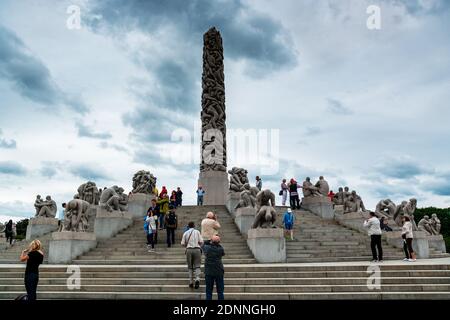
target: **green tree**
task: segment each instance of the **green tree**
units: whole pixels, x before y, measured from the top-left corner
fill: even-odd
[[[17,240],[21,240],[25,238],[26,236],[26,232],[29,221],[29,219],[25,219],[18,221],[16,224],[16,234],[17,232],[16,238]]]

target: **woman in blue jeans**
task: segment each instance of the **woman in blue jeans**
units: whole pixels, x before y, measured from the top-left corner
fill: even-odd
[[[22,251],[20,258],[21,263],[27,261],[24,280],[27,293],[27,300],[32,301],[36,300],[36,293],[39,280],[39,265],[42,264],[44,255],[41,249],[41,242],[38,240],[33,240],[30,244],[28,249]]]

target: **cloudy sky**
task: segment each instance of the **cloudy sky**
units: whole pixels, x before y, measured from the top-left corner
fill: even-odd
[[[279,130],[279,146],[267,152],[276,160],[279,169],[267,171],[261,165],[231,157],[228,164],[249,168],[251,182],[257,174],[262,176],[264,186],[278,192],[280,179],[293,177],[301,181],[308,175],[314,180],[322,173],[334,189],[345,184],[360,193],[369,208],[373,208],[378,200],[387,197],[397,201],[417,196],[420,206],[450,207],[450,107],[450,5],[446,0],[380,0],[376,1],[286,0],[281,1],[257,0],[75,1],[41,1],[5,0],[0,2],[0,221],[13,217],[32,216],[35,194],[52,195],[59,205],[72,198],[78,186],[91,178],[101,187],[117,184],[129,191],[133,173],[141,169],[149,170],[158,177],[158,186],[165,185],[170,189],[180,186],[184,191],[186,203],[193,203],[198,174],[198,163],[177,162],[178,158],[198,160],[198,146],[195,142],[200,111],[202,48],[202,34],[214,25],[221,31],[224,45],[227,124],[229,129]],[[369,5],[377,5],[381,10],[381,29],[372,30],[367,27]],[[81,29],[68,28],[71,5],[80,6]],[[191,133],[193,143],[171,141],[176,132]]]

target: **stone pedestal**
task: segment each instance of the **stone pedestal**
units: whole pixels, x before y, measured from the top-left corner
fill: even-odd
[[[133,223],[133,219],[132,215],[128,212],[115,211],[109,212],[105,208],[97,207],[97,213],[95,223],[94,232],[97,239],[98,240],[111,238],[124,229],[128,227]]]
[[[73,259],[83,254],[96,247],[97,243],[96,238],[94,233],[88,232],[78,232],[65,231],[61,232],[56,232],[52,233],[52,238],[49,243],[49,251],[48,262],[51,264],[62,264],[71,263]]]
[[[277,263],[286,262],[286,243],[284,235],[283,229],[279,228],[259,228],[255,229],[249,229],[248,234],[247,243],[255,258],[259,263]]]
[[[228,176],[226,171],[204,171],[199,173],[199,177],[198,184],[202,186],[205,191],[203,202],[204,205],[225,205],[228,192],[229,186]]]
[[[239,202],[240,200],[240,193],[238,192],[228,192],[226,199],[226,206],[227,208],[229,213],[234,217],[236,216],[235,211],[236,211],[235,208]]]
[[[251,228],[253,224],[256,214],[256,209],[251,207],[246,207],[244,208],[238,208],[235,213],[235,217],[234,219],[235,223],[240,231],[244,236],[248,236],[248,232]]]
[[[131,194],[128,200],[128,212],[135,218],[144,218],[147,212],[151,205],[151,200],[156,198],[156,196],[155,195],[140,193],[133,193],[135,194]]]
[[[424,259],[429,258],[429,245],[426,233],[421,231],[414,231],[413,234],[414,238],[412,243],[413,245],[413,249],[416,254],[418,258]],[[394,231],[390,232],[383,233],[388,243],[388,244],[392,245],[398,248],[403,248],[404,241],[401,236],[401,231]]]
[[[344,205],[334,205],[334,210],[336,214],[343,214],[344,212]]]
[[[325,219],[334,219],[334,212],[333,205],[331,201],[328,197],[322,196],[316,196],[312,197],[307,197],[302,199],[302,203],[301,208],[307,210]]]
[[[433,235],[431,236],[427,236],[429,247],[433,248],[444,253],[446,252],[446,247],[445,242],[442,235]]]
[[[88,227],[87,231],[90,232],[94,232],[94,228],[96,217],[98,205],[95,205],[91,204],[87,210],[86,213],[87,218],[88,222]]]
[[[26,240],[33,240],[45,234],[58,230],[58,219],[54,218],[42,217],[34,217],[36,218],[31,218],[27,227],[26,234]]]

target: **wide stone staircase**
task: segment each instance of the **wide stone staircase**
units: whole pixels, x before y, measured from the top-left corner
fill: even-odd
[[[198,290],[188,287],[184,250],[179,244],[183,227],[190,221],[194,221],[198,227],[207,211],[215,211],[222,226],[221,234],[222,244],[225,249],[225,298],[238,300],[251,299],[450,299],[450,259],[419,260],[415,263],[403,262],[400,249],[391,250],[385,245],[387,257],[397,258],[397,261],[386,261],[381,264],[371,264],[367,236],[331,222],[325,221],[305,211],[297,211],[296,234],[298,241],[287,241],[288,262],[306,262],[302,263],[263,264],[256,263],[247,245],[224,206],[186,206],[176,210],[179,217],[179,229],[176,233],[176,246],[167,249],[165,231],[160,231],[155,253],[147,252],[143,223],[143,218],[135,220],[134,224],[111,239],[99,242],[97,247],[72,262],[80,268],[80,288],[73,288],[72,274],[66,265],[53,265],[43,264],[40,268],[40,280],[38,290],[38,299],[204,299],[204,280]],[[17,247],[15,252],[9,252],[7,257],[0,253],[0,276],[0,299],[13,299],[24,291],[23,279],[24,265],[10,263],[16,261],[21,248]],[[377,289],[367,285],[369,276],[381,281]],[[363,261],[319,263],[321,261],[343,261],[347,260],[367,260]],[[374,271],[378,265],[379,274],[373,276]],[[284,209],[278,207],[280,216]],[[44,249],[49,247],[44,243]]]
[[[368,261],[372,260],[370,245],[370,237],[366,234],[362,233],[339,224],[334,220],[325,220],[314,214],[303,210],[294,210],[296,218],[294,229],[294,235],[295,241],[287,240],[287,262],[330,262],[334,261],[338,262],[349,261]],[[403,251],[388,244],[383,240],[383,260],[400,260],[404,258]],[[447,257],[447,255],[430,248],[430,253],[432,258]],[[281,224],[282,216],[286,208],[281,207],[277,207],[277,211],[278,215],[277,220]]]

